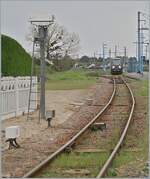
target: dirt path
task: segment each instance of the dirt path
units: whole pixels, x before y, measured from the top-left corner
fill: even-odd
[[[57,126],[57,125],[62,123],[68,119],[74,112],[75,107],[71,104],[76,104],[77,102],[84,103],[86,99],[90,95],[88,90],[70,90],[64,91],[66,90],[59,90],[55,91],[51,90],[53,91],[46,91],[46,110],[50,110],[53,109],[56,111],[56,115],[54,119],[52,121],[52,126]],[[37,112],[33,114],[33,119],[28,121],[26,120],[27,118],[27,116],[22,116],[15,118],[8,119],[4,121],[2,121],[2,127],[3,131],[6,127],[13,125],[19,125],[21,128],[21,138],[19,138],[19,142],[27,138],[32,137],[32,135],[39,133],[39,131],[43,131],[47,126],[47,122],[43,120],[42,119],[39,125],[38,120],[38,112]],[[5,143],[5,147],[3,148],[8,148],[8,147]],[[79,107],[78,105],[76,108]]]
[[[55,91],[51,90],[46,92],[46,109],[55,109],[56,111],[56,116],[52,123],[54,126],[58,124],[60,124],[67,120],[73,113],[75,109],[74,107],[76,106],[76,108],[77,108],[85,102],[88,97],[90,97],[90,92],[87,90],[59,90]]]

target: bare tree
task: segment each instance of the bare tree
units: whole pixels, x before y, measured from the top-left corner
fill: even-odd
[[[76,55],[79,49],[79,41],[80,43],[79,36],[75,33],[68,33],[66,29],[62,26],[57,25],[59,24],[55,24],[49,28],[48,38],[47,49],[47,57],[48,59],[52,57],[60,56],[63,57],[67,55],[71,56]]]
[[[80,43],[79,36],[75,33],[70,33],[72,34],[68,34],[64,40],[62,44],[62,49],[64,57],[65,56],[71,56],[76,55],[79,49],[79,41]]]

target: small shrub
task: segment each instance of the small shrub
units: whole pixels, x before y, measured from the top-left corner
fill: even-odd
[[[117,174],[114,168],[110,168],[108,172],[108,176],[117,176]]]

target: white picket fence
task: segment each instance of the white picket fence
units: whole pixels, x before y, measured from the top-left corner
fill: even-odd
[[[11,118],[12,117],[16,117],[23,114],[23,113],[27,113],[28,107],[29,92],[30,86],[30,77],[26,76],[28,77],[3,77],[1,78],[0,89],[0,115],[2,120],[5,119]],[[33,81],[32,90],[36,93],[32,93],[31,98],[34,100],[38,99],[37,98],[37,92],[36,94],[37,88],[37,77],[33,77]],[[36,108],[36,101],[32,101],[31,106],[31,108]]]

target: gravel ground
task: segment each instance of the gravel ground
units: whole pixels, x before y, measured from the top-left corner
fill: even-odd
[[[4,136],[2,141],[3,146],[2,159],[2,172],[3,176],[8,177],[20,177],[29,171],[43,160],[50,154],[72,137],[81,128],[94,117],[107,101],[112,91],[112,85],[108,79],[101,78],[99,83],[88,90],[48,91],[46,92],[46,96],[47,102],[46,107],[47,109],[52,108],[56,110],[56,118],[52,122],[52,127],[47,129],[47,123],[43,120],[39,125],[36,117],[31,120],[26,121],[26,116],[21,117],[3,121],[2,126],[4,129],[6,126],[17,125],[21,125],[21,136],[18,141],[22,148],[7,150],[6,147],[7,147],[4,141]],[[87,98],[91,99],[91,106],[87,103]],[[71,103],[85,103],[82,105],[76,105]]]
[[[120,128],[123,128],[124,125],[128,116],[129,105],[131,103],[128,96],[129,96],[128,91],[123,84],[118,84],[117,91],[117,95],[113,102],[111,107],[107,111],[99,120],[106,123],[107,128],[103,131],[95,131],[91,133],[86,132],[79,140],[75,146],[74,149],[70,156],[67,154],[67,162],[71,160],[73,151],[75,156],[79,161],[78,165],[74,165],[70,163],[70,165],[67,170],[67,167],[63,165],[61,159],[59,164],[58,160],[55,162],[50,164],[46,171],[44,170],[42,174],[38,177],[66,177],[64,178],[73,177],[91,177],[95,177],[97,173],[94,175],[94,169],[99,165],[93,166],[92,170],[90,167],[92,162],[90,161],[88,166],[88,160],[85,165],[86,166],[83,170],[83,164],[81,168],[80,163],[79,156],[84,153],[88,154],[95,153],[100,153],[96,156],[100,158],[111,151],[117,141],[117,136],[120,136]],[[146,145],[145,140],[149,137],[145,134],[148,121],[147,120],[147,111],[148,97],[140,95],[135,95],[136,101],[136,106],[131,125],[130,125],[126,139],[122,148],[118,155],[117,155],[112,167],[109,171],[109,176],[118,177],[137,177],[139,178],[148,177],[148,153],[148,145]],[[138,91],[139,87],[137,84],[141,82],[141,80],[135,80],[127,79],[127,80],[132,88],[134,93]],[[97,105],[101,105],[100,100],[97,100]],[[94,101],[91,106],[96,103]],[[142,142],[142,146],[138,144]],[[86,158],[84,155],[84,161]],[[143,147],[145,148],[143,151]]]

